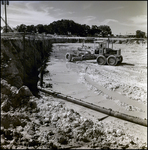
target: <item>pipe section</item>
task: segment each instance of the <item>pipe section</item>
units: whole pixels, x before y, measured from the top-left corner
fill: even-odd
[[[94,104],[83,101],[81,99],[77,99],[70,96],[67,96],[59,92],[56,92],[52,90],[48,89],[49,90],[39,87],[38,85],[38,89],[43,92],[46,93],[50,94],[54,96],[68,101],[82,106],[89,108],[96,111],[101,112],[108,115],[121,119],[134,123],[144,126],[148,127],[147,126],[147,119],[144,119],[137,117],[132,116],[125,114],[115,111],[114,111],[111,109],[109,109],[95,105]]]

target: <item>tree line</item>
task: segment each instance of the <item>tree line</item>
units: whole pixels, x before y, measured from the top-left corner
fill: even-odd
[[[90,27],[89,25],[76,23],[72,20],[66,20],[62,19],[62,20],[55,21],[51,23],[48,25],[39,24],[35,26],[36,25],[27,25],[23,24],[19,25],[15,28],[13,29],[19,32],[26,32],[43,33],[49,34],[66,35],[85,36],[91,36],[100,35],[104,37],[108,36],[108,34],[112,34],[111,28],[109,26],[105,25],[97,26],[98,25],[93,25]]]
[[[106,25],[102,25],[98,26],[97,25],[93,25],[90,27],[89,25],[76,23],[72,20],[69,20],[63,19],[61,20],[55,21],[51,23],[48,25],[39,24],[35,26],[36,25],[27,25],[23,24],[19,25],[14,28],[10,30],[10,32],[13,31],[22,32],[39,33],[53,34],[60,35],[77,36],[85,36],[83,37],[90,36],[97,36],[106,37],[109,35],[114,36],[112,33],[111,29],[110,27]],[[140,30],[137,30],[134,36],[134,37],[139,38],[144,38],[146,37],[146,33]],[[6,28],[7,27],[1,27],[1,31],[3,28],[3,32],[5,32]]]

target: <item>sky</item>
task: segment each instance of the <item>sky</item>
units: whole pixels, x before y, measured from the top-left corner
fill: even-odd
[[[140,30],[147,33],[147,1],[9,1],[9,5],[7,7],[7,22],[10,27],[15,27],[20,24],[31,25],[37,25],[39,24],[48,25],[53,22],[63,19],[73,20],[75,22],[81,24],[85,24],[90,26],[95,25],[99,26],[102,25],[106,25],[110,26],[113,34],[136,34],[136,30]],[[1,5],[1,16],[5,19],[5,14],[4,5]],[[1,26],[5,26],[2,20],[1,21]]]

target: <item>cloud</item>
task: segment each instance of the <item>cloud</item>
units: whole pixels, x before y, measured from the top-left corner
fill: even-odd
[[[134,33],[137,31],[135,30],[141,30],[145,32],[147,32],[147,23],[144,22],[144,19],[141,18],[140,20],[139,16],[137,19],[137,17],[134,17],[130,18],[128,22],[126,21],[127,22],[113,21],[115,24],[116,25],[110,25],[112,29],[113,27],[116,31],[118,27],[118,31],[119,29],[123,29],[120,31],[119,32],[123,31],[124,28],[124,32],[129,32]],[[108,22],[109,23],[106,19],[104,22]],[[124,34],[126,33],[122,33]]]
[[[47,16],[43,13],[38,13],[38,14],[33,12],[29,15],[24,15],[23,17],[23,15],[15,17],[17,16],[15,15],[11,15],[9,18],[8,22],[15,22],[16,25],[23,24],[29,25],[34,24],[34,25],[41,24],[49,24],[57,19],[55,19],[55,18]]]
[[[116,10],[120,10],[125,8],[122,6],[118,6],[120,7],[110,8],[112,9],[108,9],[104,12],[108,12],[106,13],[111,12]]]
[[[99,24],[101,25],[107,25],[111,22],[114,22],[118,23],[118,21],[113,19],[106,19]]]
[[[117,20],[111,19],[106,19],[98,24],[102,25],[109,25],[110,22],[113,22],[119,25],[129,27],[133,27],[142,28],[140,27],[145,28],[147,25],[147,17],[144,15],[140,16],[132,17],[128,19],[130,21],[128,22],[121,22]]]
[[[69,15],[76,13],[74,12],[68,12],[68,14],[71,14]]]
[[[83,4],[82,9],[85,10],[91,8],[92,4],[93,3],[86,3],[88,4]]]
[[[10,7],[8,11],[8,24],[12,25],[13,27],[21,24],[31,25],[32,24],[36,25],[39,24],[49,24],[54,21],[57,20],[56,18],[50,15],[49,14],[49,10],[48,12],[49,8],[51,10],[54,8],[50,7],[45,7],[47,8],[43,9],[43,11],[41,7],[37,9],[32,9],[31,5],[28,5],[28,4],[23,7],[25,8],[17,7],[17,10],[16,7]],[[27,6],[27,10],[26,8]],[[40,12],[39,10],[40,8]]]
[[[54,8],[50,6],[46,3],[42,3],[39,1],[36,2],[30,1],[26,3],[26,6],[28,10],[32,10],[40,12],[46,12],[53,9]]]
[[[67,18],[75,13],[74,11],[64,11],[64,10],[54,6],[50,5],[48,4],[50,3],[46,3],[46,6],[45,3],[38,2],[34,2],[30,1],[32,2],[12,2],[10,7],[7,8],[8,13],[7,20],[8,18],[8,23],[9,25],[14,27],[21,24],[31,25],[32,24],[36,25],[39,24],[49,24],[54,21],[58,20],[62,18],[63,19]],[[4,12],[2,15],[3,19],[4,17]],[[0,24],[3,26],[4,24],[5,23]],[[2,10],[1,11],[2,13]]]
[[[87,16],[83,18],[85,19],[82,21],[86,23],[84,24],[88,24],[97,18],[94,16]]]
[[[138,16],[130,17],[127,22],[118,22],[119,24],[124,26],[138,28],[138,29],[142,29],[146,30],[147,26],[147,16],[145,15],[142,15]]]
[[[147,16],[145,15],[139,15],[141,16],[137,16],[129,18],[129,20],[133,22],[135,24],[147,24]]]
[[[61,12],[63,10],[59,9],[54,9],[53,11],[57,12]]]

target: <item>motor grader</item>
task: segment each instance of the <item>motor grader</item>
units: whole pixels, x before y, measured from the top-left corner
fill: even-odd
[[[66,53],[65,57],[67,61],[72,62],[76,61],[89,60],[96,59],[98,64],[100,65],[104,65],[107,64],[113,66],[114,66],[121,63],[123,60],[123,58],[121,54],[121,49],[117,50],[114,50],[113,48],[109,48],[109,42],[106,40],[95,40],[94,43],[93,55],[90,51],[86,46],[85,47],[83,42],[82,48],[78,48],[77,51],[73,51],[72,53]],[[113,43],[112,46],[113,47]]]

